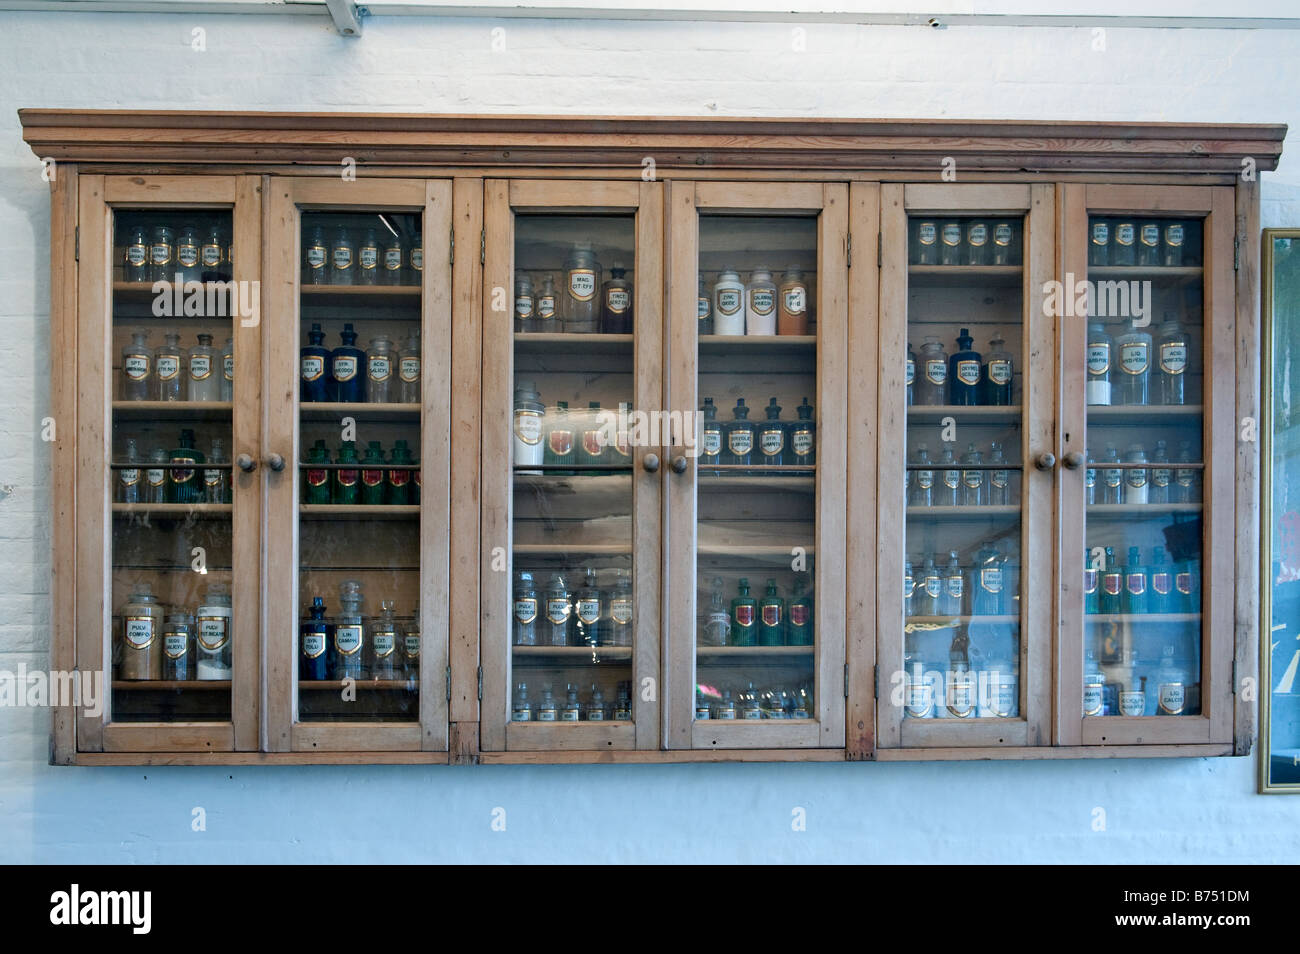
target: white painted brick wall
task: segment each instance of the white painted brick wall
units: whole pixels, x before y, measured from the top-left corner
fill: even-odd
[[[687,115],[772,115],[1272,122],[1300,122],[1300,34],[1290,32],[1109,30],[1105,52],[1093,51],[1091,29],[806,27],[806,52],[792,52],[789,24],[370,20],[360,41],[338,38],[322,18],[0,14],[0,383],[0,483],[16,489],[0,502],[0,668],[44,665],[48,642],[48,454],[38,430],[48,406],[48,201],[38,162],[21,140],[15,109],[25,106]],[[1296,801],[1254,796],[1255,759],[924,765],[690,766],[492,768],[53,769],[45,765],[48,715],[28,709],[0,709],[0,861],[351,861],[479,858],[492,861],[774,860],[1187,862],[1293,860],[1300,848]],[[1300,225],[1300,145],[1293,141],[1278,173],[1263,176],[1264,225]],[[406,807],[404,836],[339,835],[338,806],[361,799]],[[489,811],[499,804],[510,812],[507,834],[489,832]],[[197,804],[208,810],[208,832],[190,832],[190,811]],[[808,809],[808,832],[790,833],[791,807]],[[1091,831],[1092,808],[1106,808],[1108,831]],[[190,49],[195,27],[206,30],[207,52]],[[490,48],[495,27],[505,28],[505,51]]]

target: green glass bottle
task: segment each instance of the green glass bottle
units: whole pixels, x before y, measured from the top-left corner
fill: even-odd
[[[330,470],[322,466],[330,463],[328,450],[323,439],[318,439],[308,453],[307,465],[304,475],[304,504],[330,504]]]
[[[369,506],[382,505],[385,500],[384,464],[385,460],[380,441],[370,441],[362,462],[360,495],[362,504]]]
[[[182,429],[177,447],[170,452],[170,466],[167,479],[167,491],[168,501],[172,503],[185,504],[199,503],[204,499],[202,485],[194,465],[205,463],[205,457],[195,449],[195,435],[191,428]]]
[[[759,606],[759,619],[758,644],[762,646],[780,646],[785,644],[785,601],[779,595],[775,579],[769,578],[766,584],[766,592]]]
[[[756,646],[756,630],[757,602],[750,594],[748,578],[742,578],[738,581],[739,595],[731,601],[731,631],[730,646]]]
[[[412,504],[412,471],[407,469],[390,468],[386,471],[385,484],[385,499],[387,504],[397,506]],[[404,439],[398,439],[394,443],[389,462],[396,465],[409,465],[413,463],[409,447]]]
[[[797,578],[793,585],[793,594],[788,606],[787,637],[787,644],[796,646],[813,645],[814,641],[813,630],[813,607],[812,600],[805,592],[806,582],[801,578]]]
[[[1148,568],[1141,563],[1140,548],[1132,545],[1128,551],[1128,559],[1124,569],[1124,591],[1122,603],[1124,613],[1131,615],[1145,615],[1148,611]]]
[[[1121,613],[1121,607],[1123,588],[1123,577],[1122,572],[1116,560],[1113,547],[1105,547],[1105,563],[1101,570],[1101,591],[1099,597],[1099,613],[1106,615],[1112,615]]]
[[[338,451],[337,460],[338,465],[353,465],[350,467],[344,466],[334,471],[334,478],[332,482],[331,503],[338,505],[355,505],[359,502],[360,488],[360,472],[356,467],[357,461],[355,441],[343,441]]]

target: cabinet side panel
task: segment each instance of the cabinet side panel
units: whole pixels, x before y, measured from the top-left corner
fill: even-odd
[[[1271,620],[1260,623],[1260,587],[1271,583],[1262,578],[1260,562],[1261,543],[1260,508],[1260,448],[1264,438],[1258,433],[1254,441],[1236,440],[1236,458],[1235,653],[1236,670],[1234,726],[1234,755],[1249,755],[1257,732],[1257,694],[1269,691],[1269,686],[1258,686],[1257,693],[1242,692],[1244,678],[1258,679],[1259,649],[1263,625],[1271,626]],[[1236,418],[1239,424],[1249,419],[1259,429],[1261,418],[1261,397],[1260,244],[1259,184],[1257,180],[1239,181],[1236,187],[1235,234],[1240,256],[1236,273]]]

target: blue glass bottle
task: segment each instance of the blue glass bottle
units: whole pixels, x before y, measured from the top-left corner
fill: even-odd
[[[759,427],[758,438],[759,464],[778,466],[785,463],[786,425],[779,420],[782,409],[777,403],[777,399],[772,397],[766,410],[766,420]]]
[[[329,349],[323,346],[324,334],[319,323],[313,323],[308,334],[309,344],[301,348],[300,374],[302,402],[325,402],[330,400],[331,383],[332,379],[330,375],[331,353]]]
[[[949,357],[949,384],[950,404],[958,406],[972,406],[980,403],[980,385],[982,373],[982,361],[980,353],[973,350],[973,338],[967,328],[962,328],[957,340],[958,351]]]
[[[334,349],[331,355],[331,374],[335,401],[343,403],[356,403],[364,400],[364,379],[360,373],[364,360],[364,351],[355,346],[357,335],[351,323],[346,323],[341,334],[342,345]]]
[[[325,609],[322,597],[313,597],[309,618],[300,623],[299,649],[300,655],[300,668],[299,679],[304,680],[324,680],[328,678],[327,665],[327,649],[332,641],[332,625],[327,622],[324,615]]]

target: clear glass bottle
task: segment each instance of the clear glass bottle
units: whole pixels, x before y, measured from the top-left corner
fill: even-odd
[[[189,401],[208,402],[220,401],[221,393],[221,379],[218,371],[219,353],[213,346],[213,335],[200,332],[197,344],[189,350],[187,362],[187,392]]]
[[[404,278],[406,284],[418,286],[422,284],[423,258],[422,234],[417,231],[414,235],[411,246],[408,250],[408,271]]]
[[[418,404],[422,402],[422,356],[419,335],[415,331],[408,336],[398,356],[398,399],[401,403]]]
[[[712,708],[704,693],[703,689],[697,686],[695,706],[695,719],[698,721],[709,720],[712,716]]]
[[[938,475],[932,496],[934,506],[952,507],[960,505],[962,490],[961,470],[957,466],[957,461],[951,446],[945,446],[937,463]]]
[[[376,232],[371,228],[364,232],[360,243],[356,249],[356,285],[371,286],[379,284],[380,260],[380,248]]]
[[[724,690],[722,694],[722,699],[718,704],[715,711],[715,718],[722,720],[736,720],[738,715],[736,704],[732,697],[730,690]]]
[[[537,640],[538,600],[532,573],[526,570],[516,571],[514,590],[512,628],[512,644],[518,646],[534,646],[538,644]]]
[[[123,620],[123,636],[118,678],[125,680],[156,680],[162,678],[162,648],[159,640],[164,622],[164,610],[152,593],[151,584],[142,581],[135,584],[121,612]]]
[[[1177,467],[1174,473],[1174,484],[1171,490],[1171,503],[1200,503],[1202,498],[1202,479],[1203,473],[1201,469],[1190,467]],[[1197,458],[1193,455],[1192,441],[1181,441],[1177,463],[1184,464],[1195,462]]]
[[[520,271],[515,275],[513,307],[514,327],[515,332],[531,332],[536,330],[535,307],[532,282],[530,277],[526,272]]]
[[[382,240],[380,253],[381,259],[379,277],[380,284],[387,286],[399,286],[403,284],[403,273],[406,251],[401,237],[395,234],[391,234]]]
[[[1150,477],[1150,470],[1145,467],[1131,467],[1126,470],[1125,476],[1124,499],[1127,504],[1148,504]],[[1128,448],[1125,458],[1125,462],[1131,464],[1146,464],[1147,460],[1145,449],[1142,444],[1133,444]]]
[[[1121,504],[1125,502],[1124,483],[1124,472],[1122,468],[1116,467],[1102,467],[1101,472],[1101,503],[1109,505],[1114,504]],[[1119,453],[1113,445],[1107,445],[1101,464],[1116,464],[1120,463]]]
[[[960,627],[954,634],[949,651],[949,669],[947,675],[946,716],[961,719],[975,717],[977,709],[977,685],[974,673],[971,668],[969,656],[969,638]]]
[[[632,704],[630,687],[627,682],[619,682],[616,700],[611,718],[615,721],[627,722],[632,721]]]
[[[401,678],[402,672],[399,651],[399,628],[395,615],[395,601],[382,599],[380,615],[372,620],[371,628],[369,671],[370,678],[378,680],[392,680]]]
[[[546,412],[532,381],[521,380],[516,383],[514,394],[513,451],[513,463],[515,467],[526,466],[541,466],[544,461],[544,449],[542,438]],[[521,472],[538,474],[542,471],[523,471]]]
[[[745,289],[737,271],[729,266],[721,270],[713,290],[713,312],[714,334],[729,336],[745,335]]]
[[[619,264],[615,264],[610,269],[611,278],[604,283],[601,298],[602,303],[601,332],[608,334],[631,334],[634,326],[634,304],[632,286],[625,276],[627,271]]]
[[[1161,253],[1161,228],[1158,222],[1140,222],[1137,232],[1137,265],[1147,267],[1160,265]]]
[[[151,399],[156,389],[154,381],[154,351],[148,345],[149,332],[132,332],[132,341],[122,348],[122,401],[143,401]]]
[[[809,333],[808,298],[807,286],[801,270],[798,266],[788,265],[783,273],[777,294],[778,307],[777,320],[777,334],[782,335],[804,336]]]
[[[196,679],[210,681],[231,679],[232,669],[231,643],[233,638],[231,597],[228,585],[223,583],[210,583],[203,600],[196,610]]]
[[[366,357],[366,400],[370,403],[391,403],[393,398],[394,364],[395,357],[390,339],[383,334],[371,338]]]
[[[912,263],[920,265],[939,265],[939,227],[936,221],[927,219],[914,222],[913,233],[914,238],[912,256]]]
[[[150,266],[149,277],[150,282],[171,282],[175,280],[175,238],[173,230],[169,227],[161,225],[155,227],[152,232],[149,257]]]
[[[186,401],[186,375],[182,373],[186,362],[186,351],[179,345],[180,335],[172,333],[164,333],[164,344],[157,349],[154,358],[154,376],[156,383],[155,401]]]
[[[303,258],[302,281],[303,285],[325,285],[330,283],[330,258],[323,228],[318,226],[312,228],[303,247]]]
[[[730,618],[723,597],[723,581],[721,577],[713,579],[709,606],[707,610],[699,640],[699,646],[717,647],[726,645],[730,627]]]
[[[167,471],[168,455],[166,449],[156,448],[150,454],[150,467],[146,468],[143,492],[144,498],[143,503],[159,504],[167,502],[168,470]]]
[[[187,225],[182,227],[177,237],[175,253],[176,259],[176,270],[183,282],[199,282],[202,273],[199,256],[199,241],[197,233],[193,226]]]
[[[539,643],[546,646],[559,647],[569,645],[568,633],[572,611],[572,600],[565,577],[560,573],[554,573],[551,578],[547,589],[545,601],[545,618]]]
[[[233,391],[235,367],[234,358],[234,343],[232,337],[228,337],[221,351],[220,401],[228,402],[233,400]]]
[[[1132,650],[1127,650],[1124,655],[1122,677],[1119,692],[1119,715],[1132,717],[1144,715],[1146,710],[1145,678],[1139,676],[1136,653]]]
[[[921,507],[932,507],[935,481],[935,475],[926,444],[920,444],[917,449],[908,502],[908,506]]]
[[[712,297],[707,290],[704,277],[700,275],[698,279],[697,300],[697,335],[712,335],[714,331],[714,321]]]
[[[512,721],[519,722],[526,722],[533,721],[533,714],[528,695],[527,684],[522,682],[516,685],[513,698],[512,709]]]
[[[603,693],[598,686],[593,685],[589,700],[584,710],[585,721],[606,721],[606,707]]]
[[[610,596],[609,607],[609,646],[631,646],[633,642],[633,592],[628,570],[620,568],[616,571],[614,588]]]
[[[983,365],[982,378],[983,392],[982,399],[983,403],[992,406],[1009,406],[1013,404],[1014,369],[1012,355],[1005,349],[1005,339],[1000,335],[995,335],[990,341],[991,352],[987,356]]]
[[[740,718],[744,720],[758,720],[763,718],[764,714],[762,709],[760,692],[754,686],[751,681],[746,689],[742,690],[740,696]]]
[[[195,679],[195,654],[194,618],[179,607],[166,615],[162,638],[161,679],[172,681],[188,681]]]
[[[750,280],[746,286],[745,331],[746,335],[757,335],[770,336],[776,334],[776,324],[777,304],[776,287],[769,268],[765,266],[758,266],[751,273]]]
[[[976,266],[990,265],[991,255],[989,227],[987,222],[981,219],[971,219],[966,222],[965,232],[966,264]]]
[[[1106,266],[1110,264],[1111,229],[1108,220],[1095,218],[1090,221],[1089,230],[1089,241],[1088,264],[1092,266]]]
[[[355,267],[355,247],[352,239],[347,229],[340,227],[335,232],[330,245],[330,284],[337,285],[354,285]]]
[[[116,501],[122,503],[140,503],[143,482],[137,443],[134,438],[126,438],[125,443],[124,467],[116,469]]]
[[[536,293],[534,306],[535,314],[534,330],[546,333],[555,333],[562,330],[557,309],[558,307],[554,276],[548,272],[543,275],[541,287]]]
[[[137,226],[130,230],[124,247],[123,264],[123,279],[128,282],[144,283],[149,281],[149,240],[144,228]]]
[[[986,489],[986,473],[983,467],[983,458],[981,452],[977,450],[974,443],[969,443],[967,452],[962,456],[962,462],[965,466],[962,472],[961,506],[983,506],[988,503]]]
[[[963,237],[964,233],[961,222],[956,220],[948,220],[941,225],[940,230],[939,264],[948,266],[955,265],[960,265],[964,263],[963,247]]]
[[[1136,264],[1136,250],[1137,230],[1136,225],[1131,218],[1122,218],[1113,223],[1113,229],[1110,264],[1114,266],[1132,266]]]
[[[927,555],[924,559],[913,597],[913,605],[916,617],[933,617],[939,615],[940,603],[943,593],[943,579],[931,555]]]
[[[1176,406],[1186,404],[1186,372],[1189,364],[1190,348],[1189,338],[1173,315],[1168,315],[1160,325],[1157,349],[1157,383],[1155,397],[1159,404]]]
[[[362,608],[364,600],[361,582],[353,580],[340,582],[339,600],[340,610],[334,624],[334,638],[330,654],[330,677],[335,680],[364,678],[365,674],[364,658],[367,640],[366,626]]]
[[[1117,338],[1116,345],[1119,355],[1119,371],[1115,404],[1142,406],[1150,404],[1150,389],[1152,336],[1139,328],[1132,328]]]
[[[1019,223],[1007,220],[996,222],[992,229],[992,264],[996,266],[1006,266],[1019,264],[1020,260],[1017,246]]]
[[[1170,492],[1173,481],[1173,471],[1170,466],[1167,451],[1167,441],[1157,439],[1151,459],[1151,477],[1148,492],[1148,502],[1152,504],[1166,504],[1170,502]]]
[[[584,571],[583,582],[574,596],[571,645],[595,647],[599,645],[602,626],[602,600],[594,569],[587,567]]]
[[[1007,604],[1007,584],[1004,559],[994,546],[985,543],[976,554],[974,565],[971,572],[971,584],[969,588],[970,612],[972,616],[995,616],[1004,614]]]
[[[595,333],[599,330],[600,304],[598,293],[602,284],[602,268],[590,243],[576,243],[564,263],[565,285],[561,300],[561,317],[564,331],[570,333]]]
[[[536,721],[543,722],[555,722],[559,721],[558,711],[552,688],[549,684],[544,687],[541,700],[536,711]]]
[[[581,719],[581,706],[578,696],[577,688],[569,683],[566,687],[566,699],[560,715],[560,721],[568,723],[578,723]]]
[[[1104,715],[1105,675],[1099,663],[1093,646],[1089,644],[1085,653],[1083,672],[1083,716],[1088,717]]]
[[[1170,222],[1165,225],[1162,238],[1162,265],[1166,267],[1178,267],[1184,265],[1185,240],[1186,230],[1183,222]]]
[[[418,602],[413,608],[411,617],[403,622],[401,637],[402,673],[405,679],[412,682],[418,682],[421,647],[421,623],[419,606]]]
[[[1087,373],[1085,388],[1086,400],[1087,405],[1108,406],[1114,403],[1112,349],[1113,342],[1103,323],[1094,320],[1089,323],[1086,361]]]
[[[947,398],[947,385],[948,357],[939,338],[932,336],[926,336],[921,347],[920,358],[921,362],[919,374],[914,385],[914,401],[917,406],[936,406],[943,405]]]
[[[1188,714],[1188,687],[1192,681],[1184,668],[1176,661],[1174,644],[1168,642],[1162,649],[1161,660],[1154,675],[1155,688],[1146,703],[1148,715],[1173,716]]]
[[[914,573],[912,561],[908,560],[904,565],[904,583],[903,587],[904,597],[904,618],[908,619],[916,615],[914,599],[917,583]]]
[[[196,448],[194,431],[189,428],[182,428],[177,445],[168,455],[167,501],[171,503],[184,504],[202,503],[204,498],[197,466],[204,463],[204,457]]]
[[[1005,506],[1010,504],[1010,473],[1000,442],[992,442],[990,448],[989,469],[986,480],[987,504],[994,506]]]
[[[211,440],[207,464],[212,465],[203,470],[203,482],[204,502],[214,504],[230,503],[230,462],[225,453],[223,438],[215,437]]]
[[[1100,503],[1100,489],[1098,481],[1099,476],[1095,457],[1089,447],[1087,451],[1087,465],[1084,472],[1084,483],[1085,505],[1090,506]]]
[[[943,587],[939,603],[939,615],[948,616],[961,616],[965,605],[964,594],[964,571],[960,564],[959,557],[956,549],[949,552],[949,562],[943,573]]]

